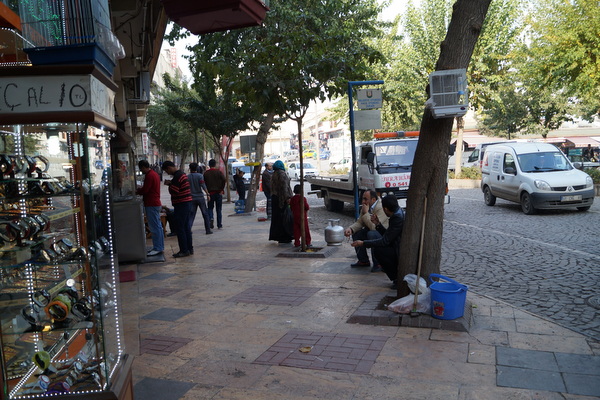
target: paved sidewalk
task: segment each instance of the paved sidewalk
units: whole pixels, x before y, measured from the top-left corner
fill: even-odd
[[[468,333],[434,329],[347,323],[348,319],[372,296],[395,296],[384,273],[370,273],[369,268],[349,268],[355,258],[353,249],[346,243],[326,258],[283,258],[275,256],[286,249],[268,240],[269,222],[257,222],[257,216],[234,215],[233,204],[224,204],[224,228],[205,236],[201,216],[197,217],[193,230],[195,255],[177,259],[170,256],[178,250],[175,236],[166,238],[166,262],[121,266],[121,270],[137,271],[137,281],[121,283],[126,350],[135,357],[133,371],[136,400],[253,399],[583,399],[600,398],[600,344],[586,337],[479,293],[467,292],[473,308],[473,323]],[[315,246],[325,246],[322,231],[311,231]],[[171,205],[168,196],[163,194],[163,204]]]

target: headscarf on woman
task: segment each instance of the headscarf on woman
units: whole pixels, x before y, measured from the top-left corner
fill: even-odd
[[[278,203],[279,208],[285,207],[284,206],[293,195],[290,185],[290,181],[285,169],[284,163],[278,160],[273,165],[274,172],[271,178],[271,190],[272,196],[276,196]]]
[[[286,230],[285,226],[286,222],[284,216],[289,200],[293,195],[290,185],[289,177],[285,171],[285,167],[282,161],[278,160],[273,165],[273,174],[271,179],[272,210],[270,231],[269,236],[269,240],[275,240],[281,243],[290,243],[294,237]]]

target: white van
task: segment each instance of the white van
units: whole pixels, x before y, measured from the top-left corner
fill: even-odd
[[[577,162],[574,166],[558,148],[551,144],[535,142],[497,144],[487,147],[482,166],[482,177],[481,188],[484,194],[484,201],[487,206],[494,206],[497,197],[521,204],[522,211],[526,214],[533,214],[539,209],[557,209],[574,207],[581,211],[587,211],[593,203],[594,197],[594,190],[592,178],[585,173],[577,169]]]
[[[461,162],[462,167],[476,167],[481,169],[482,164],[485,154],[487,147],[492,145],[504,143],[512,143],[513,141],[499,140],[497,141],[477,144],[475,148],[469,155],[466,161]]]

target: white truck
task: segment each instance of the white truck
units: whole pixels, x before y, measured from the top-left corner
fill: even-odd
[[[370,189],[376,190],[379,194],[384,193],[388,194],[393,193],[399,200],[400,205],[405,208],[413,161],[418,141],[418,132],[395,132],[391,133],[375,134],[383,139],[366,142],[357,147],[357,155],[356,164],[359,192]],[[316,193],[319,198],[323,198],[327,211],[342,211],[345,202],[354,204],[354,188],[352,176],[352,167],[347,175],[325,176],[310,176],[306,179],[311,185],[311,193]],[[389,139],[394,135],[397,139]]]

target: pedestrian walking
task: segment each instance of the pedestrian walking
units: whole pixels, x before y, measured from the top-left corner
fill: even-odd
[[[217,228],[222,230],[222,208],[223,192],[227,181],[223,172],[216,168],[216,160],[212,159],[209,162],[209,169],[204,174],[204,178],[209,194],[208,211],[210,219],[210,228],[214,229],[214,213],[216,208]]]
[[[177,235],[179,247],[179,252],[172,255],[176,258],[186,257],[194,253],[193,248],[192,235],[189,221],[191,209],[192,199],[189,180],[186,174],[175,166],[175,164],[171,161],[168,160],[163,162],[162,169],[168,174],[173,176],[172,180],[165,180],[164,184],[168,186],[177,224]]]
[[[207,207],[205,195],[209,197],[208,190],[205,183],[203,174],[199,171],[199,167],[197,163],[194,162],[189,164],[189,170],[188,179],[190,183],[190,187],[192,198],[190,221],[190,229],[193,226],[198,208],[200,209],[203,218],[206,235],[213,233],[210,227],[210,218]]]
[[[152,239],[152,249],[147,254],[148,257],[156,256],[163,253],[164,249],[164,233],[160,217],[161,208],[160,193],[160,180],[159,176],[150,166],[148,160],[139,160],[138,167],[144,175],[144,181],[143,186],[137,189],[137,194],[143,196],[143,201],[146,218]]]

